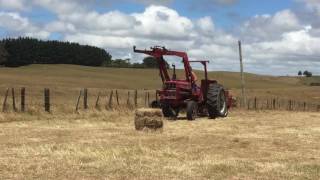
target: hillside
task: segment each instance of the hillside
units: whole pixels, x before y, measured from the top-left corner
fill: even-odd
[[[73,95],[72,100],[76,98],[80,88],[87,88],[96,89],[95,93],[109,89],[148,89],[152,90],[161,88],[162,84],[157,69],[138,69],[126,68],[122,69],[118,68],[91,67],[72,65],[32,65],[16,68],[0,68],[0,96],[4,95],[5,88],[12,87],[27,87],[30,93],[34,93],[40,97],[43,88],[51,88],[62,98]],[[282,77],[266,76],[251,74],[245,74],[247,93],[248,98],[256,97],[263,98],[278,97],[282,99],[287,98],[302,101],[312,101],[318,102],[320,98],[320,87],[311,87],[304,85],[307,80],[294,77]],[[209,78],[216,79],[227,88],[231,90],[233,96],[240,97],[240,80],[239,73],[231,72],[209,72]],[[196,72],[200,80],[203,76],[203,72],[198,71]],[[178,70],[178,77],[183,77],[183,71]]]
[[[16,68],[0,68],[0,81],[2,87],[12,86],[53,87],[71,87],[75,88],[79,87],[98,88],[102,88],[135,89],[155,89],[161,87],[161,80],[158,74],[158,69],[124,69],[114,68],[92,67],[69,65],[32,65]],[[283,88],[296,86],[300,80],[296,78],[286,77],[281,77],[263,76],[251,74],[245,74],[247,88]],[[240,88],[239,73],[229,72],[210,72],[208,76],[212,79],[216,79],[227,87],[234,89]],[[203,72],[198,71],[196,72],[200,80],[203,76]],[[178,70],[178,77],[183,77],[182,72],[184,71]]]

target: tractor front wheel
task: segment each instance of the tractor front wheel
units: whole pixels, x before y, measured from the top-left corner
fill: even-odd
[[[227,100],[225,94],[224,87],[218,84],[210,84],[208,89],[207,98],[207,106],[209,117],[215,119],[213,118],[220,117],[226,117],[228,114]]]
[[[188,101],[187,104],[187,119],[190,121],[195,120],[196,117],[198,113],[198,106],[197,102],[193,101]]]
[[[170,105],[166,104],[165,104],[163,105],[162,106],[162,110],[164,117],[169,118],[177,118],[179,114],[179,109],[177,108],[178,109],[173,109]]]

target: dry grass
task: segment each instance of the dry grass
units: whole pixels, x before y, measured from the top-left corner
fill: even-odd
[[[57,114],[53,115],[43,114],[32,115],[28,114],[0,114],[0,179],[157,179],[319,179],[320,165],[320,114],[316,113],[262,112],[232,112],[230,117],[223,120],[212,120],[204,119],[192,122],[185,121],[165,122],[164,131],[152,133],[137,132],[134,128],[132,112],[105,112],[91,111],[86,113],[63,115]]]
[[[89,88],[89,106],[94,107],[99,92],[101,93],[100,104],[102,109],[107,103],[107,98],[110,93],[111,89],[119,89],[120,104],[126,104],[128,89],[139,89],[138,101],[139,107],[143,107],[145,103],[144,100],[145,95],[143,89],[152,89],[150,101],[155,99],[155,89],[161,88],[161,81],[158,75],[158,70],[154,69],[127,69],[109,68],[89,67],[69,65],[33,65],[17,68],[1,68],[0,75],[0,101],[2,104],[6,88],[12,87],[16,87],[16,94],[18,95],[20,87],[26,87],[26,103],[28,111],[33,107],[40,109],[43,105],[43,88],[51,88],[51,100],[53,112],[71,112],[75,110],[75,105],[81,88]],[[304,101],[317,104],[320,98],[320,87],[310,87],[302,85],[301,79],[292,77],[280,77],[262,76],[251,74],[246,74],[247,94],[249,98],[257,97],[261,99],[273,98],[290,99],[303,102]],[[208,76],[212,79],[216,79],[225,86],[231,89],[232,95],[240,97],[240,82],[238,73],[224,72],[210,72]],[[203,76],[203,72],[197,72],[199,79]],[[133,92],[131,90],[131,103],[133,103]],[[20,101],[19,95],[16,99],[18,105]],[[178,70],[180,78],[183,71]],[[11,104],[11,96],[8,102]]]
[[[0,77],[1,87],[16,86],[23,86],[35,88],[37,87],[41,88],[45,87],[52,88],[81,88],[85,87],[89,88],[124,89],[155,89],[161,87],[162,83],[157,69],[128,69],[112,68],[92,67],[69,65],[32,65],[16,68],[1,68]],[[249,88],[256,88],[260,89],[265,88],[283,88],[301,86],[299,78],[262,76],[251,74],[246,74],[247,86]],[[225,72],[209,72],[209,79],[216,79],[227,87],[229,88],[236,89],[240,88],[240,82],[239,73]],[[201,79],[204,77],[204,72],[197,71],[198,78]],[[184,71],[178,70],[178,77],[184,78]]]

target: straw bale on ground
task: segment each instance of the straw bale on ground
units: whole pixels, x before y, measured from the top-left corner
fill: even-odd
[[[157,109],[149,109],[144,108],[136,110],[135,117],[135,126],[136,130],[153,129],[153,130],[162,129],[163,127],[163,116],[161,110]]]

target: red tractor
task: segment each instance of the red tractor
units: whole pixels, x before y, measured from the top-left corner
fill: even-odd
[[[210,61],[190,61],[186,53],[182,52],[168,50],[164,47],[155,46],[148,50],[138,50],[134,45],[133,49],[135,53],[142,53],[154,57],[158,63],[163,86],[161,90],[158,90],[158,94],[160,98],[159,104],[165,117],[172,118],[176,118],[182,108],[186,109],[187,117],[188,120],[194,120],[198,116],[209,116],[210,118],[225,117],[228,115],[228,111],[232,103],[232,98],[227,90],[215,80],[209,80],[207,72],[207,64]],[[164,56],[174,56],[181,57],[184,65],[185,79],[176,79],[175,66],[174,67],[173,76],[170,77],[167,70],[168,68],[167,62],[164,60]],[[190,63],[201,63],[204,67],[205,79],[201,80],[201,86],[196,85],[197,78],[190,65]]]

